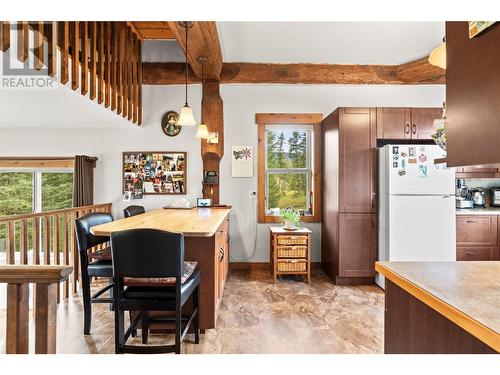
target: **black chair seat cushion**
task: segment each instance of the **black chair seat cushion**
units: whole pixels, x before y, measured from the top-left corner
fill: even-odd
[[[175,277],[157,278],[146,278],[124,277],[124,284],[128,286],[134,286],[157,287],[162,287],[166,285],[175,285],[176,279]],[[195,261],[185,261],[184,264],[183,274],[181,279],[181,283],[184,284],[190,277],[193,273],[196,268],[198,263]]]
[[[113,277],[112,261],[110,260],[97,260],[90,262],[88,265],[88,276],[103,277]]]
[[[148,286],[130,286],[124,289],[123,299],[136,299],[159,300],[171,299],[175,301],[176,293],[175,288],[171,285],[166,285],[161,287],[155,286],[156,287]],[[188,280],[183,283],[181,287],[181,304],[184,304],[199,283],[200,281],[200,273],[199,269],[195,269],[192,273]]]
[[[99,260],[111,260],[112,258],[111,253],[111,249],[112,248],[108,247],[107,248],[95,251],[96,252],[89,253],[89,258]]]

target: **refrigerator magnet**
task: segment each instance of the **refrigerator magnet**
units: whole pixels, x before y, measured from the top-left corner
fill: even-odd
[[[403,176],[406,175],[406,171],[403,169],[404,170],[399,170],[398,172],[399,176]]]
[[[396,161],[394,162],[393,163],[393,168],[398,168],[399,167],[399,163]]]
[[[398,161],[399,160],[399,156],[396,154],[394,155],[393,156],[393,161]]]
[[[398,154],[399,152],[399,146],[393,146],[392,149],[392,153],[394,154]]]
[[[417,159],[415,158],[409,158],[408,161],[409,164],[415,164],[417,163]]]
[[[409,147],[409,157],[416,157],[416,147]]]
[[[400,154],[402,158],[403,156],[403,158],[407,157],[407,154],[405,152],[401,152]]]
[[[403,169],[403,171],[406,167],[406,163],[405,159],[402,159],[401,161],[401,165]]]
[[[418,158],[421,163],[425,163],[427,161],[427,157],[426,155],[422,153],[423,154],[420,154],[419,158]]]
[[[428,173],[427,166],[425,165],[419,165],[419,177],[422,178],[426,178],[428,177]]]

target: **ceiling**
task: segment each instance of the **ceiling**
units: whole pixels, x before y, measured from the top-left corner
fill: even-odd
[[[217,22],[218,31],[224,62],[283,63],[318,63],[341,64],[399,64],[413,61],[428,55],[434,48],[440,44],[445,33],[444,22]],[[143,61],[154,62],[184,61],[184,54],[175,40],[146,40],[143,49]]]

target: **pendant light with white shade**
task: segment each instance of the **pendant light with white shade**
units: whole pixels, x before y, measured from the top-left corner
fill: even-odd
[[[196,134],[195,136],[196,138],[207,139],[209,138],[208,128],[206,124],[204,123],[203,118],[202,118]],[[201,66],[201,77],[202,89],[203,91],[204,75],[204,64],[205,64],[207,60],[205,57],[201,57],[197,60],[200,62]],[[202,111],[202,117],[203,115],[203,109]]]
[[[182,126],[195,126],[196,124],[193,112],[191,108],[188,104],[188,29],[193,26],[193,22],[189,21],[183,21],[179,23],[185,28],[185,90],[185,104],[181,109],[179,117],[178,124]]]

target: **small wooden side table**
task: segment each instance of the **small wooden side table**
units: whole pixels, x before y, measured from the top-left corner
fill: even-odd
[[[270,258],[272,263],[273,275],[273,282],[276,282],[277,276],[282,275],[302,275],[306,277],[308,284],[310,283],[310,251],[311,229],[303,228],[294,231],[286,230],[282,227],[274,226],[270,226]]]

